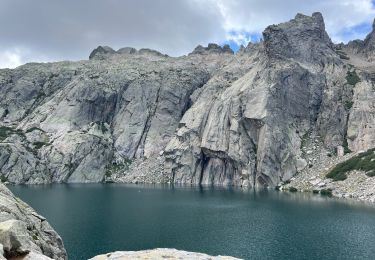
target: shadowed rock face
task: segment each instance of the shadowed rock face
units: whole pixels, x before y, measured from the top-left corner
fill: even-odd
[[[364,105],[373,94],[371,77],[350,66],[340,57],[326,32],[322,15],[315,12],[311,17],[299,14],[289,22],[267,27],[263,33],[264,41],[256,44],[250,44],[234,55],[228,46],[221,47],[213,43],[206,47],[199,46],[188,56],[172,58],[153,50],[126,48],[115,51],[109,47],[99,47],[91,53],[89,61],[42,64],[27,64],[13,70],[0,70],[0,90],[4,97],[0,101],[0,114],[3,127],[0,134],[0,174],[9,181],[16,183],[82,182],[102,182],[108,169],[113,170],[135,158],[165,157],[164,172],[174,183],[257,186],[273,186],[292,177],[306,165],[300,147],[308,133],[319,135],[327,149],[332,149],[347,143],[353,151],[371,146],[375,137],[361,122],[373,117],[373,110],[364,111]],[[362,83],[354,84],[346,76],[355,69]],[[358,93],[358,84],[364,84],[362,90]],[[363,116],[352,116],[352,111]],[[363,134],[355,135],[353,131],[358,131]]]

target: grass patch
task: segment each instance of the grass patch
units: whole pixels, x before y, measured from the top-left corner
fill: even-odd
[[[375,148],[371,149],[368,150],[368,151],[361,153],[356,156],[349,159],[348,160],[338,164],[326,175],[327,178],[331,178],[335,181],[339,181],[344,180],[347,178],[346,172],[347,173],[353,170],[360,170],[366,172],[367,176],[371,177],[375,176]]]
[[[359,81],[360,83],[360,79],[355,70],[353,71],[348,71],[347,74],[346,79],[348,84],[355,86]]]

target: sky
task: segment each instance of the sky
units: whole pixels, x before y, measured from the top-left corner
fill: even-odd
[[[178,56],[188,54],[199,44],[206,46],[210,42],[221,44],[229,44],[235,51],[241,44],[246,45],[250,41],[260,41],[263,30],[269,25],[291,20],[298,13],[309,15],[316,11],[321,12],[325,19],[326,29],[334,42],[345,42],[355,39],[362,39],[372,30],[372,23],[375,17],[375,4],[373,0],[186,0],[0,0],[0,68],[13,68],[28,62],[44,62],[64,60],[76,60],[87,59],[91,51],[99,45],[108,45],[115,49],[123,47],[148,48],[155,49],[172,56]]]

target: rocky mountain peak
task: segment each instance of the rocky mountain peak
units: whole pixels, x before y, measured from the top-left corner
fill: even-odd
[[[138,50],[132,47],[128,47],[120,48],[120,49],[116,51],[110,47],[108,46],[99,46],[91,52],[89,56],[89,59],[101,60],[105,59],[110,56],[118,54],[121,55],[131,55],[136,54],[143,55],[164,56],[168,56],[163,54],[158,51],[152,49],[144,48]]]
[[[113,54],[117,52],[110,47],[108,46],[99,46],[91,52],[89,56],[89,59],[92,59],[96,57],[100,56],[104,54]]]
[[[209,43],[207,47],[204,47],[200,45],[199,45],[188,55],[197,54],[210,54],[214,53],[219,54],[225,53],[234,54],[233,50],[232,50],[228,44],[225,44],[222,48],[220,45],[213,43]]]
[[[333,45],[328,35],[325,30],[325,26],[323,17],[321,13],[316,12],[309,16],[302,14],[297,14],[294,19],[284,23],[267,27],[263,33],[265,47],[268,57],[273,58],[291,58],[302,61],[310,61],[318,59],[322,54],[326,55],[332,53],[332,49]]]

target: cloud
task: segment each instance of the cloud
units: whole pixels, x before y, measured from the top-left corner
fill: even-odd
[[[114,48],[129,46],[140,48],[146,47],[155,49],[173,56],[186,54],[199,44],[204,45],[210,42],[230,43],[233,48],[250,40],[257,40],[266,26],[290,20],[298,12],[310,14],[316,11],[322,12],[325,18],[327,31],[335,42],[358,38],[363,38],[371,28],[372,21],[375,15],[375,10],[371,0],[244,0],[180,0],[176,1],[166,0],[66,0],[62,1],[42,0],[0,0],[0,67],[16,66],[20,63],[35,61],[72,60],[86,59],[92,49],[99,45],[108,45]]]
[[[14,68],[22,64],[23,62],[22,63],[21,55],[19,50],[15,49],[16,50],[8,50],[0,52],[0,68]]]
[[[326,29],[333,40],[337,42],[342,41],[346,42],[357,37],[363,38],[369,31],[357,31],[356,26],[363,24],[371,25],[375,15],[375,9],[371,0],[306,0],[302,1],[298,0],[286,0],[282,1],[274,0],[239,0],[235,1],[221,0],[211,0],[213,5],[216,2],[224,19],[223,24],[225,30],[235,32],[260,33],[266,27],[271,24],[275,24],[289,20],[294,17],[296,13],[302,13],[310,15],[314,12],[318,11],[322,13],[325,19]]]

